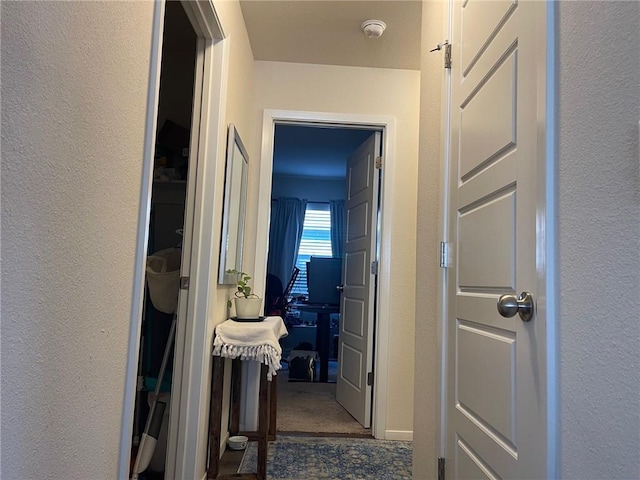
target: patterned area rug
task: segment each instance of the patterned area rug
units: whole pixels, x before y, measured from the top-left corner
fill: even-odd
[[[279,435],[277,441],[269,443],[267,474],[268,480],[313,480],[317,479],[330,480],[411,480],[412,446],[411,442],[353,438],[303,437]],[[243,473],[255,472],[257,463],[257,442],[251,442],[246,451],[238,472]]]

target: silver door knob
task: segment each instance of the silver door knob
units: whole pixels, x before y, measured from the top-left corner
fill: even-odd
[[[517,298],[515,295],[507,294],[503,295],[498,299],[497,306],[498,312],[504,317],[508,318],[513,317],[517,312],[520,316],[521,320],[526,322],[531,320],[533,318],[534,308],[534,303],[532,295],[528,292],[522,292]]]
[[[336,288],[339,292],[343,292],[344,290],[344,285],[337,285]]]

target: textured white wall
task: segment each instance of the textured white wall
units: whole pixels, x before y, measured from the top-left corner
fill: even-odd
[[[213,2],[228,43],[229,57],[227,80],[226,115],[227,125],[231,123],[235,125],[249,156],[249,166],[250,176],[258,161],[258,151],[255,147],[254,142],[255,129],[253,111],[253,97],[254,61],[240,5],[238,0],[216,0]],[[233,293],[227,286],[218,286],[216,280],[215,287],[218,300],[211,308],[210,322],[212,326],[211,334],[213,335],[213,327],[228,317],[226,302]],[[218,165],[216,180],[216,187],[221,205],[224,188],[225,164]],[[245,266],[253,264],[253,252],[245,247],[243,262]],[[217,230],[221,228],[222,215],[220,211],[216,220]],[[218,258],[220,252],[215,252],[214,258]],[[251,229],[251,224],[245,228]],[[252,234],[247,231],[247,237]]]
[[[444,11],[443,3],[430,0],[423,0],[422,9],[421,85],[420,90],[420,136],[418,178],[417,247],[416,254],[416,284],[421,288],[416,292],[415,337],[413,479],[427,479],[436,477],[436,437],[438,413],[437,409],[438,381],[437,289],[440,273],[438,254],[439,237],[438,220],[440,213],[440,181],[439,172],[441,160],[441,108],[443,73],[442,67],[443,57],[441,53],[428,53],[429,48],[443,41]]]
[[[561,477],[568,479],[621,479],[640,478],[640,303],[640,214],[638,128],[640,117],[640,5],[636,2],[560,2],[559,7],[559,137],[558,141],[559,191],[560,316],[559,321],[560,351],[561,443]]]
[[[139,203],[153,12],[152,2],[2,2],[2,39],[2,375],[2,451],[1,478],[42,478],[61,479],[116,478],[117,470],[128,336],[132,304],[133,271]]]
[[[256,121],[255,151],[260,148],[263,109],[297,110],[341,113],[390,115],[396,118],[395,160],[397,164],[394,184],[396,210],[392,214],[391,275],[389,342],[389,364],[387,402],[387,430],[413,431],[413,350],[414,327],[415,249],[419,98],[419,71],[283,63],[256,61],[255,66],[256,89],[254,114]],[[249,219],[257,208],[257,177],[254,183],[250,182],[249,203]]]
[[[230,122],[235,125],[248,152],[250,171],[257,158],[253,143],[254,128],[252,110],[253,75],[254,61],[240,5],[238,0],[213,0],[214,7],[225,35],[225,41],[228,54],[228,70],[223,75],[226,80],[226,96],[223,102],[226,122],[225,129]],[[217,276],[219,261],[219,252],[225,172],[225,161],[216,164],[214,184],[216,193],[216,203],[219,207],[213,212],[214,236],[212,258],[214,262],[214,277],[209,298],[209,311],[208,338],[213,338],[215,326],[228,318],[227,299],[233,295],[232,289],[224,285],[218,285]],[[227,362],[223,400],[223,411],[222,426],[228,425],[230,378],[230,362]],[[245,265],[253,264],[253,254],[244,249]],[[220,158],[225,159],[226,144],[217,146],[223,152]],[[216,138],[217,132],[209,132],[210,141]],[[222,442],[227,433],[223,431]]]

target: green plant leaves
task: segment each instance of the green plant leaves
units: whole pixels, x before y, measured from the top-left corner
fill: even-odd
[[[253,278],[244,272],[239,271],[235,269],[226,270],[226,273],[237,275],[237,290],[235,294],[236,297],[241,297],[241,296],[246,298],[252,295],[255,296],[257,295],[251,293],[253,289],[247,283]],[[231,301],[228,302],[230,308]]]

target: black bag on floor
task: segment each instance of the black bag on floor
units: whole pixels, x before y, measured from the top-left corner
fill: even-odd
[[[314,356],[295,356],[289,363],[289,381],[300,381],[313,382],[315,375],[315,361]]]

